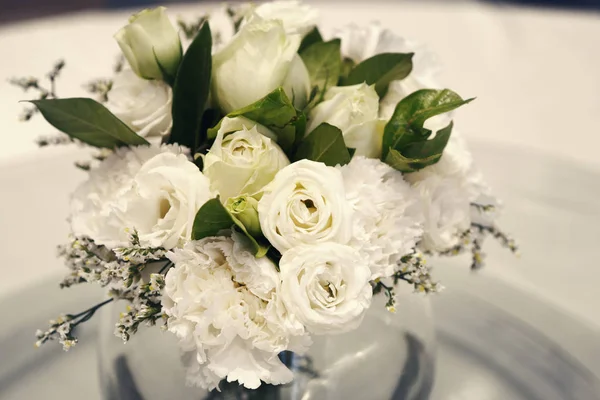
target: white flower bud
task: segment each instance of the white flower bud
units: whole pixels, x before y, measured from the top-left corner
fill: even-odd
[[[134,72],[139,76],[146,79],[155,79],[172,80],[176,74],[182,55],[182,49],[179,35],[165,13],[166,8],[159,7],[154,9],[146,9],[132,16],[129,23],[115,34],[115,38]]]

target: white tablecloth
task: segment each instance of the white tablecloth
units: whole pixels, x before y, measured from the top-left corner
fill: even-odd
[[[579,174],[562,175],[559,165],[575,166],[589,176],[585,201],[588,207],[585,217],[592,228],[582,236],[584,249],[590,256],[589,263],[570,264],[566,262],[509,263],[502,268],[490,268],[486,272],[523,286],[600,327],[600,293],[597,289],[600,278],[600,269],[592,247],[600,242],[600,236],[593,226],[600,223],[596,198],[589,196],[600,195],[600,184],[595,173],[600,170],[600,94],[600,19],[597,14],[495,6],[478,3],[415,3],[371,1],[351,2],[317,2],[326,29],[352,22],[380,20],[382,24],[405,36],[427,43],[444,63],[443,82],[465,97],[477,96],[477,100],[457,112],[456,126],[468,137],[492,150],[497,146],[507,153],[518,147],[521,164],[541,173],[532,175],[531,188],[544,187],[545,199],[552,202],[554,189],[559,197]],[[83,177],[69,165],[77,157],[72,151],[63,149],[37,149],[32,139],[51,130],[42,118],[26,123],[19,123],[16,118],[22,106],[16,100],[29,98],[3,81],[6,77],[28,75],[41,76],[49,70],[54,60],[64,56],[68,64],[58,84],[59,95],[66,97],[83,95],[82,84],[91,78],[109,76],[118,49],[111,35],[126,22],[129,12],[107,13],[87,12],[9,25],[0,28],[0,54],[4,55],[0,68],[0,115],[2,139],[0,150],[0,243],[3,259],[0,269],[0,294],[9,293],[60,270],[61,264],[53,258],[53,245],[61,242],[66,231],[67,193]],[[557,220],[551,209],[544,218],[557,223],[544,228],[568,233],[570,228],[568,212]],[[171,8],[172,14],[198,15],[208,6],[199,4]],[[542,253],[570,243],[567,236],[547,236],[564,242],[558,243],[549,241],[543,246],[529,248]],[[519,232],[519,224],[527,224],[527,215],[514,215],[506,220],[508,230]],[[501,177],[504,159],[481,160],[489,172],[493,169]],[[535,196],[530,196],[522,210],[536,213]],[[519,203],[519,198],[511,198],[508,184],[500,195]],[[45,178],[44,171],[59,171],[64,175]],[[579,208],[581,204],[562,201],[561,207]],[[564,160],[545,164],[540,159]],[[507,214],[517,209],[508,203]],[[568,254],[570,248],[564,248],[560,254]],[[38,176],[36,182],[25,178]],[[529,167],[529,154],[534,155]]]

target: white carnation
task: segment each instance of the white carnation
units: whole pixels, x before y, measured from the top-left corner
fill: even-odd
[[[273,247],[283,254],[289,249],[298,245],[319,243],[331,241],[344,244],[348,243],[352,235],[352,210],[345,197],[344,183],[341,172],[333,167],[329,167],[322,163],[304,159],[291,164],[279,171],[272,182],[264,188],[264,194],[259,203],[258,208],[261,227],[263,233]]]
[[[406,180],[410,182],[419,195],[421,205],[424,215],[424,234],[420,246],[423,250],[434,251],[443,251],[459,244],[461,234],[470,228],[471,220],[471,202],[475,201],[481,196],[487,195],[489,191],[483,181],[481,175],[474,167],[472,157],[458,132],[453,132],[440,160],[436,164],[426,167],[419,171],[405,175]]]
[[[182,249],[178,249],[168,255],[175,265],[167,274],[163,300],[163,309],[168,316],[168,330],[179,338],[187,373],[188,383],[208,389],[214,389],[221,380],[236,381],[250,389],[256,389],[262,381],[272,384],[282,384],[291,381],[293,375],[278,358],[278,353],[292,347],[293,335],[298,334],[303,347],[297,347],[295,351],[303,351],[309,343],[302,327],[294,322],[277,299],[280,281],[274,264],[266,258],[256,259],[237,242],[228,237],[213,237],[190,242]],[[295,331],[287,330],[291,326],[301,329]]]
[[[164,145],[162,146],[140,146],[128,148],[118,148],[96,167],[90,171],[88,179],[79,186],[72,195],[70,204],[71,212],[70,218],[71,226],[74,235],[88,237],[95,240],[101,236],[107,236],[106,232],[111,228],[107,225],[106,219],[110,211],[110,206],[117,203],[122,196],[131,188],[135,176],[145,162],[157,155],[163,153],[179,154],[185,150],[176,145]],[[115,235],[115,239],[120,235]]]
[[[418,202],[418,198],[408,183],[404,181],[402,174],[379,160],[360,157],[354,157],[350,163],[340,168],[343,175],[347,198],[354,211],[353,234],[350,244],[353,248],[357,249],[368,262],[371,272],[371,280],[392,275],[401,258],[412,251],[422,234],[422,216]]]
[[[329,242],[316,245],[295,247],[285,253],[280,261],[282,284],[281,296],[286,307],[292,313],[305,325],[310,332],[317,334],[343,333],[357,328],[362,321],[364,314],[371,304],[372,290],[370,283],[371,272],[366,262],[355,249],[349,246]]]
[[[377,54],[386,53],[414,53],[413,60],[413,69],[409,76],[399,81],[393,81],[390,85],[386,96],[382,99],[379,112],[380,117],[387,120],[391,117],[398,102],[408,95],[419,89],[428,88],[440,88],[437,79],[440,69],[437,57],[423,46],[414,41],[403,38],[375,23],[373,23],[365,27],[359,27],[355,25],[350,25],[336,32],[335,36],[341,38],[341,46],[342,55],[349,58],[358,63]]]
[[[143,246],[162,247],[169,249],[180,245],[189,239],[194,218],[197,211],[212,196],[208,180],[178,147],[170,146],[153,147],[142,146],[129,149],[120,149],[103,161],[99,167],[91,172],[89,180],[80,186],[73,195],[71,223],[74,234],[92,238],[96,243],[112,248],[127,245],[129,238],[129,232],[133,229],[137,230]]]
[[[115,76],[112,87],[108,94],[108,99],[106,106],[112,113],[125,123],[139,135],[144,137],[163,136],[169,133],[172,126],[172,117],[171,113],[172,101],[172,89],[162,81],[146,80],[139,77],[130,69],[126,68]]]

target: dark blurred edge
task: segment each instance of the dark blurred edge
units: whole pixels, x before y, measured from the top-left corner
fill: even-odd
[[[84,10],[100,9],[143,8],[148,6],[165,5],[176,3],[202,3],[204,0],[23,0],[0,0],[0,24],[15,22],[22,20]],[[522,5],[581,10],[591,10],[600,11],[600,0],[479,0],[479,2],[501,5]],[[415,2],[419,0],[387,0],[391,3],[406,2]],[[350,0],[342,3],[360,2],[369,0]],[[222,3],[233,3],[240,2],[239,0],[229,0]],[[441,3],[447,3],[454,0],[437,0]],[[435,2],[436,0],[425,0],[429,2]],[[460,0],[453,1],[462,2]]]

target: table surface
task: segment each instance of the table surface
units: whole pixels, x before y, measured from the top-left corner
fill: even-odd
[[[506,205],[503,226],[520,239],[524,254],[519,262],[492,245],[489,266],[485,273],[507,281],[539,296],[600,329],[600,293],[597,289],[600,276],[595,248],[600,238],[600,160],[596,146],[600,146],[600,73],[600,19],[598,14],[578,12],[496,6],[474,2],[446,3],[398,3],[378,1],[348,3],[340,1],[316,2],[325,31],[352,22],[380,20],[381,24],[403,35],[428,44],[444,63],[442,82],[465,97],[477,96],[477,100],[457,113],[456,125],[472,143],[477,161]],[[68,193],[86,176],[72,168],[72,162],[84,154],[73,148],[38,149],[33,141],[38,135],[52,132],[40,117],[23,124],[16,120],[22,106],[17,101],[28,97],[1,79],[0,84],[0,117],[4,145],[0,147],[0,244],[4,259],[1,265],[0,295],[8,295],[60,271],[62,266],[54,257],[54,246],[62,241],[68,231],[66,223]],[[112,13],[88,12],[31,21],[0,27],[0,54],[6,55],[0,66],[0,77],[45,74],[57,58],[66,58],[67,66],[58,84],[59,95],[66,97],[85,95],[81,85],[92,78],[109,76],[118,48],[111,35],[125,23],[130,11]],[[173,16],[202,14],[209,4],[170,7]]]

